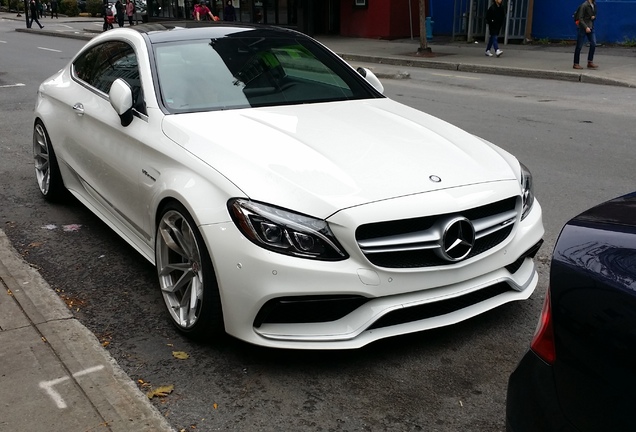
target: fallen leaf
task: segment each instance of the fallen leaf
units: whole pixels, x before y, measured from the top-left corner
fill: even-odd
[[[9,289],[7,289],[7,292],[9,296],[13,296],[13,294],[11,290]]]
[[[218,405],[219,404],[215,403],[214,402],[213,407],[215,410],[218,409]]]
[[[103,347],[107,347],[110,343],[109,341],[104,341],[102,344]]]
[[[165,397],[169,395],[174,389],[174,385],[170,385],[166,386],[162,386],[158,387],[157,388],[146,393],[147,396],[150,400],[154,397]]]
[[[184,360],[189,358],[189,356],[186,352],[180,351],[173,351],[172,353],[173,357],[178,358],[176,359]]]

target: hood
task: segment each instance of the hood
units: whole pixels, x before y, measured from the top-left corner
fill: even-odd
[[[165,135],[225,176],[250,198],[320,217],[325,217],[341,209],[392,198],[479,183],[516,179],[515,173],[499,152],[476,137],[441,120],[388,99],[367,100],[168,115],[162,125]],[[441,181],[432,181],[431,176],[437,176]]]

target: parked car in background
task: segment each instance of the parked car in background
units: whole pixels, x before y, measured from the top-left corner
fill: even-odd
[[[288,29],[254,25],[191,22],[179,27],[156,23],[115,29],[94,37],[65,68],[39,86],[33,129],[36,180],[45,199],[61,198],[67,189],[156,267],[168,317],[183,334],[211,339],[222,330],[247,342],[272,347],[308,349],[357,348],[379,339],[458,323],[508,302],[528,299],[539,281],[533,258],[544,235],[541,207],[534,197],[532,176],[527,168],[503,149],[432,116],[384,97],[382,84],[368,68],[356,70],[316,40]]]
[[[563,229],[554,250],[551,266],[549,287],[537,330],[529,350],[509,379],[506,415],[508,432],[591,431],[634,431],[636,427],[636,298],[636,192],[597,206],[570,220]]]
[[[134,19],[139,22],[143,22],[144,23],[148,21],[147,8],[147,4],[146,0],[134,0],[135,8],[135,12]]]

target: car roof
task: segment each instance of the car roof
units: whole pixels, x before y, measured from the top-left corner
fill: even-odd
[[[158,43],[198,39],[215,38],[219,38],[231,35],[235,37],[239,36],[243,37],[266,38],[289,37],[308,39],[306,35],[296,31],[280,27],[252,24],[248,25],[244,24],[220,24],[211,22],[189,21],[172,21],[168,23],[150,23],[138,25],[131,28],[147,35],[151,43]]]

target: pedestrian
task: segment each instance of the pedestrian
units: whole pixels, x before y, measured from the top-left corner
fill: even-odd
[[[125,6],[121,3],[121,0],[117,0],[115,4],[116,14],[116,20],[118,24],[119,27],[123,27],[124,25]]]
[[[236,21],[236,12],[234,7],[232,4],[232,0],[227,0],[226,5],[224,9],[224,12],[223,17],[224,21]]]
[[[595,0],[585,0],[579,7],[575,15],[575,20],[578,20],[577,37],[577,41],[574,56],[574,69],[583,69],[580,65],[580,56],[582,48],[586,38],[589,42],[589,49],[587,59],[587,68],[594,69],[599,68],[593,61],[596,45],[596,38],[594,30],[594,23],[597,14]]]
[[[58,1],[56,0],[51,0],[50,5],[51,3],[51,17],[52,19],[55,14],[55,18],[58,19]]]
[[[132,0],[127,0],[126,7],[126,14],[128,18],[129,24],[131,26],[133,26],[133,16],[135,12],[135,5]]]
[[[112,9],[108,3],[109,2],[105,2],[103,5],[103,16],[104,20],[103,27],[103,31],[106,31],[110,29],[113,29],[113,23],[115,18]]]
[[[37,9],[39,18],[43,18],[45,16],[44,13],[44,6],[42,1],[36,1]]]
[[[41,29],[43,28],[38,19],[38,7],[35,1],[36,0],[31,0],[30,3],[29,7],[29,11],[31,15],[30,20],[27,26],[29,28],[33,27],[32,26],[33,21],[35,21]]]
[[[213,14],[207,6],[204,1],[205,0],[201,0],[201,4],[200,2],[198,8],[195,7],[195,20],[199,21],[202,20],[208,20],[217,21],[219,20],[218,16],[213,15]]]
[[[495,56],[500,57],[503,51],[499,49],[498,42],[498,37],[505,20],[505,14],[506,16],[505,8],[502,4],[502,0],[494,0],[488,9],[486,15],[486,21],[488,25],[490,34],[485,53],[486,56],[492,57],[493,55],[490,50],[492,46],[495,50]]]

